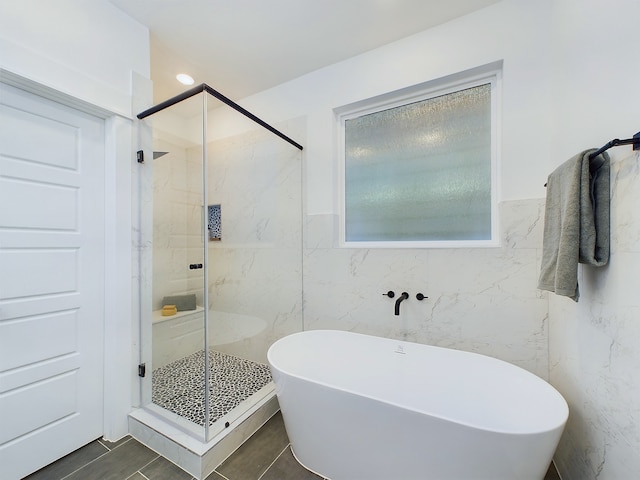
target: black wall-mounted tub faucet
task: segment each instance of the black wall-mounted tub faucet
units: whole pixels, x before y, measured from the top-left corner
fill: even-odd
[[[398,298],[395,303],[395,310],[394,314],[399,317],[400,311],[400,303],[405,300],[409,298],[409,294],[407,292],[403,292]]]

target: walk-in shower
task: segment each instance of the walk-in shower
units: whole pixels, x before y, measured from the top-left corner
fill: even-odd
[[[273,341],[302,329],[302,146],[280,131],[301,132],[300,122],[295,120],[273,127],[208,86],[203,84],[140,114],[143,149],[138,152],[140,203],[141,352],[140,357],[141,407],[202,442],[212,442],[220,434],[245,420],[253,408],[275,395],[265,355]]]

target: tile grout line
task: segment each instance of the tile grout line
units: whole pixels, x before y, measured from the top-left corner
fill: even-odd
[[[258,478],[257,480],[261,480],[263,477],[268,471],[284,453],[290,447],[290,443],[288,443],[285,447],[276,457],[271,463],[265,470]]]
[[[144,478],[146,480],[151,480],[141,472],[139,470],[135,472],[128,477],[127,478],[126,480],[127,480],[131,479],[134,475],[138,474]]]
[[[128,441],[123,442],[112,449],[110,449],[104,445],[103,445],[108,451],[99,456],[83,465],[79,468],[61,478],[60,480],[63,480],[68,478],[72,475],[105,456],[114,451],[118,448],[128,443],[131,439],[126,440]],[[101,444],[103,443],[98,440]],[[157,456],[154,460],[158,458]]]
[[[141,470],[145,468],[160,458],[165,458],[157,452],[153,451],[155,450],[148,449],[151,450],[154,454],[155,452],[157,456],[151,460],[146,464],[141,467],[137,470],[137,473],[140,473],[145,478],[149,478],[142,474]]]
[[[215,470],[208,476],[211,476],[211,474],[215,473],[221,477],[222,477],[223,480],[230,480],[230,479],[222,474],[216,470]]]
[[[130,438],[123,442],[114,446],[113,448],[109,448],[105,443],[103,443],[102,439],[97,439],[98,443],[99,443],[107,449],[108,451],[107,453],[112,451],[129,442],[133,437],[130,437]]]
[[[61,478],[60,480],[63,480],[69,477],[82,469],[90,464],[107,455],[112,451],[105,446],[103,445],[106,449],[107,448],[107,452],[105,452],[92,460],[86,463],[80,467],[73,471],[62,477]]]
[[[97,439],[98,443],[107,449],[109,453],[111,450],[111,448],[110,448],[106,445],[103,443],[102,439]]]

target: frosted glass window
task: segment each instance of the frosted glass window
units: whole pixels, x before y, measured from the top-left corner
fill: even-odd
[[[492,238],[492,119],[491,84],[487,83],[458,91],[346,119],[344,123],[345,164],[344,231],[346,242],[483,241]]]

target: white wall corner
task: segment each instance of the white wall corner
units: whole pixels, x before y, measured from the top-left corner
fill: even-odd
[[[104,438],[111,440],[117,440],[128,433],[127,415],[131,409],[132,386],[130,373],[135,364],[131,349],[132,340],[135,331],[131,317],[132,307],[132,249],[132,215],[131,162],[134,158],[132,144],[132,121],[118,116],[112,116],[106,120],[105,185],[106,196],[105,227],[106,234],[105,243],[105,318],[104,341],[105,361],[104,378]]]

